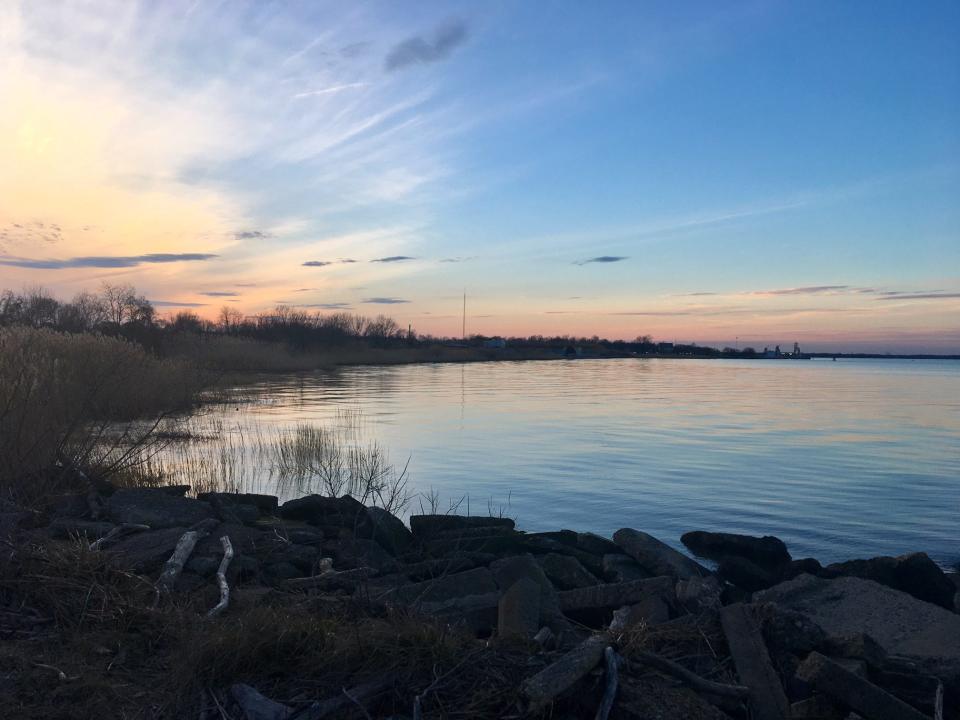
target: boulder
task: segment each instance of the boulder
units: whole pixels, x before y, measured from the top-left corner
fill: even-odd
[[[328,528],[337,528],[348,531],[358,537],[370,538],[373,531],[373,524],[367,513],[367,507],[347,494],[339,498],[316,495],[309,495],[304,497],[288,501],[279,508],[280,516],[285,519],[302,521],[312,525]]]
[[[513,530],[515,526],[514,520],[505,518],[474,516],[440,515],[415,515],[410,517],[410,528],[414,536],[421,537],[430,536],[438,532],[454,530],[461,530],[477,528],[493,528],[498,527]]]
[[[616,583],[636,580],[647,579],[653,576],[642,567],[636,560],[625,554],[608,553],[602,556],[603,577],[608,582]]]
[[[554,553],[549,553],[535,558],[554,587],[560,590],[565,590],[591,586],[599,583],[598,579],[587,570],[583,566],[575,557]]]
[[[813,558],[804,558],[797,560],[793,560],[783,567],[781,580],[789,580],[801,574],[821,575],[823,569],[821,563],[817,560]]]
[[[124,537],[103,551],[115,565],[139,573],[150,573],[156,571],[167,561],[174,550],[180,538],[187,529],[182,526],[157,530],[147,531]]]
[[[245,720],[286,720],[293,715],[292,709],[266,697],[250,686],[238,683],[230,686],[230,694],[236,704],[239,708]]]
[[[514,553],[529,552],[536,555],[553,554],[568,556],[575,558],[591,573],[596,576],[602,575],[602,561],[600,556],[584,551],[578,547],[573,539],[575,535],[569,531],[563,531],[559,533],[518,534],[518,542]],[[569,538],[559,539],[553,536],[569,534]]]
[[[188,527],[213,516],[212,508],[208,503],[195,499],[183,497],[176,491],[185,486],[173,486],[175,487],[122,489],[115,492],[106,502],[105,511],[108,518],[115,523],[125,523],[146,525],[155,530],[174,527]]]
[[[622,554],[623,550],[615,543],[611,540],[592,533],[577,533],[576,538],[576,543],[578,548],[584,551],[600,557],[609,554]]]
[[[625,528],[617,531],[613,538],[614,542],[633,558],[646,570],[657,576],[669,575],[682,579],[710,575],[709,570],[651,535],[636,530]]]
[[[960,680],[960,616],[930,603],[923,602],[907,594],[872,581],[853,577],[822,579],[807,574],[755,594],[756,601],[776,603],[782,607],[802,614],[821,627],[828,636],[841,637],[861,633],[869,635],[886,654],[904,656],[912,662],[918,671],[938,676],[956,687]]]
[[[777,584],[780,580],[780,575],[778,571],[765,568],[742,556],[726,556],[718,564],[717,573],[721,579],[749,592],[765,589]]]
[[[323,555],[333,558],[334,566],[340,569],[346,569],[360,567],[369,567],[381,572],[392,572],[397,570],[400,566],[396,559],[373,540],[361,538],[346,538],[333,541],[326,541],[321,545]]]
[[[561,609],[566,612],[574,611],[617,608],[642,602],[650,596],[660,597],[669,603],[673,602],[673,579],[665,576],[650,579],[611,584],[603,584],[585,588],[560,592],[558,596]]]
[[[548,625],[557,635],[568,629],[569,623],[562,613],[558,599],[558,594],[542,569],[533,556],[528,554],[500,559],[491,563],[490,570],[497,585],[503,593],[521,579],[528,579],[537,583],[541,590],[540,599],[540,625]]]
[[[268,516],[276,516],[278,512],[278,497],[271,495],[248,493],[205,492],[197,495],[198,499],[213,503],[216,499],[225,505],[248,505],[256,507],[261,514]]]
[[[540,587],[537,582],[529,578],[521,578],[505,591],[498,601],[498,619],[497,632],[500,637],[531,637],[539,630],[540,604]]]
[[[676,599],[678,604],[688,612],[695,613],[718,609],[721,605],[722,583],[713,575],[704,577],[691,577],[685,580],[680,580],[676,585]]]
[[[865,560],[854,560],[828,565],[821,574],[825,577],[857,577],[874,581],[907,593],[919,599],[936,604],[948,610],[954,610],[954,598],[956,587],[937,565],[924,553],[914,553],[895,557],[883,556]]]
[[[718,562],[729,556],[745,558],[755,565],[768,569],[781,567],[792,560],[784,542],[773,536],[758,537],[736,534],[699,531],[684,533],[681,542],[697,556]]]
[[[112,523],[83,520],[63,517],[52,520],[48,528],[48,532],[51,537],[60,539],[64,538],[83,537],[90,541],[104,537],[115,527]]]
[[[474,595],[487,595],[493,593],[499,595],[499,589],[490,570],[486,568],[477,568],[417,583],[409,583],[392,589],[382,595],[380,599],[389,599],[407,604],[435,603],[457,598]]]
[[[365,509],[372,524],[372,538],[391,555],[396,556],[406,551],[413,542],[413,536],[411,532],[401,520],[383,508],[370,506]]]

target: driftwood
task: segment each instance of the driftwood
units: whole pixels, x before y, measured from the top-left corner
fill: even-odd
[[[607,720],[612,709],[617,693],[619,681],[618,673],[619,661],[616,653],[612,647],[608,646],[605,650],[606,670],[606,685],[604,695],[600,706],[595,716],[595,720]]]
[[[942,680],[938,680],[937,689],[936,689],[934,705],[934,720],[943,720],[944,718],[943,714],[944,710],[944,686]]]
[[[180,538],[173,553],[166,563],[157,583],[158,589],[162,592],[171,593],[183,570],[185,565],[193,551],[199,538],[199,533],[195,531],[187,531]]]
[[[230,590],[226,575],[230,563],[234,556],[233,548],[229,537],[225,535],[220,538],[224,549],[224,556],[217,573],[217,577],[221,593],[221,597],[219,603],[208,612],[208,617],[215,617],[224,611],[229,606]]]
[[[607,635],[597,635],[589,638],[535,675],[523,682],[521,690],[526,699],[530,710],[534,711],[545,706],[588,674],[602,660],[608,641]]]
[[[670,675],[680,680],[695,690],[708,694],[723,697],[742,699],[748,696],[750,692],[750,688],[742,686],[723,684],[704,679],[680,665],[674,662],[648,651],[638,649],[632,651],[633,655],[645,664]]]
[[[133,532],[147,531],[151,530],[151,526],[140,524],[124,523],[115,527],[106,535],[90,544],[89,549],[92,551],[98,551],[121,535]]]

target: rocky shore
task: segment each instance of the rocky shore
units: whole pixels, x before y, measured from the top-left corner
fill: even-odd
[[[210,493],[188,498],[189,487],[110,489],[61,497],[45,512],[0,507],[0,538],[6,538],[14,578],[25,550],[79,544],[99,561],[139,579],[151,591],[153,611],[188,605],[207,622],[228,627],[250,609],[297,604],[300,612],[341,618],[370,617],[392,623],[415,622],[463,637],[462,655],[417,684],[387,662],[386,652],[370,646],[365,671],[337,678],[341,693],[319,685],[276,693],[295,683],[274,673],[201,691],[200,717],[266,720],[354,717],[751,718],[894,719],[960,717],[960,596],[956,574],[946,574],[924,553],[850,561],[824,566],[812,558],[795,559],[780,539],[693,531],[680,539],[699,562],[640,530],[623,528],[609,538],[568,530],[525,534],[509,518],[415,514],[408,524],[380,508],[366,507],[350,497],[309,496],[283,503],[268,495]],[[0,583],[0,636],[29,644],[49,618],[26,602],[15,581]],[[23,673],[0,655],[0,694],[7,708],[26,707]],[[289,678],[298,675],[298,657],[289,657]],[[74,676],[63,668],[55,668],[65,684]]]

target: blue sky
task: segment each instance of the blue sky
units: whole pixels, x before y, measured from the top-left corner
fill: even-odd
[[[960,351],[960,6],[953,2],[535,3],[243,3],[200,0],[180,3],[7,3],[0,15],[0,150],[13,161],[0,171],[0,286],[43,285],[62,297],[105,281],[134,283],[155,300],[213,316],[224,302],[253,314],[283,302],[315,309],[337,306],[368,314],[385,311],[425,333],[452,334],[459,330],[459,297],[468,292],[471,330],[492,334],[565,333],[745,344],[802,343],[812,348]]]

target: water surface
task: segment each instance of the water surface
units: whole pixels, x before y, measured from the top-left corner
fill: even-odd
[[[342,408],[360,409],[380,442],[401,465],[409,457],[412,483],[419,491],[437,490],[444,499],[466,497],[474,514],[501,507],[525,530],[568,528],[608,534],[625,525],[642,529],[678,546],[681,533],[694,529],[777,535],[786,541],[795,557],[814,556],[824,561],[923,550],[945,565],[960,560],[957,532],[960,509],[960,362],[845,360],[779,361],[626,359],[344,368],[331,373],[268,377],[242,389],[254,402],[214,408],[228,428],[251,424],[284,429],[301,422],[330,422]]]

